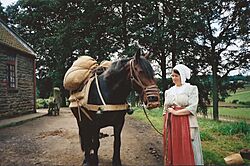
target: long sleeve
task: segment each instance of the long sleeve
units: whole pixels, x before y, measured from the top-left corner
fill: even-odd
[[[192,86],[190,92],[190,93],[188,97],[188,105],[185,109],[191,112],[192,115],[196,115],[199,98],[198,95],[198,90],[197,86]]]
[[[164,116],[166,114],[168,106],[167,104],[167,100],[168,90],[166,90],[164,96],[165,101],[164,101],[163,114]]]

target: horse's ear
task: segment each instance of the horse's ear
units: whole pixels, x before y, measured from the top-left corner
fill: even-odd
[[[150,52],[147,53],[143,56],[147,59],[149,59],[150,53]]]
[[[139,48],[136,53],[134,58],[136,63],[139,62],[141,54],[141,50]]]

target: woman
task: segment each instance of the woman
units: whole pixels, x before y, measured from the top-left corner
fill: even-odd
[[[175,85],[169,89],[165,91],[165,99],[163,115],[164,115],[164,161],[165,165],[204,165],[203,159],[200,136],[196,114],[198,102],[198,89],[196,86],[186,83],[186,79],[190,79],[191,71],[187,66],[181,64],[174,66],[172,73],[172,80]],[[168,139],[168,143],[166,148],[166,141]]]

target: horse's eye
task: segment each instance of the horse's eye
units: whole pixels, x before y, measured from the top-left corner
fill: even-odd
[[[144,71],[140,68],[136,68],[136,71],[140,73]]]

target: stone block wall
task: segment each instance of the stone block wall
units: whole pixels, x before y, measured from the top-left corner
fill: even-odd
[[[34,83],[35,85],[34,76],[34,57],[21,53],[23,52],[16,51],[10,48],[0,45],[0,119],[2,119],[17,116],[24,114],[30,113],[36,111],[35,104],[35,98]],[[6,63],[8,55],[12,55],[16,55],[16,78],[17,86],[15,90],[8,88],[7,83],[7,65]]]

